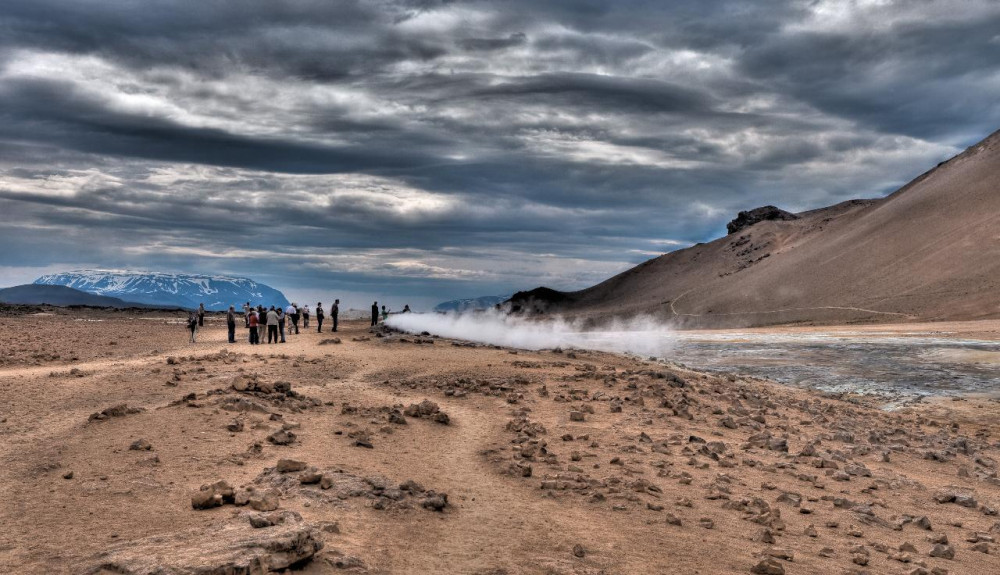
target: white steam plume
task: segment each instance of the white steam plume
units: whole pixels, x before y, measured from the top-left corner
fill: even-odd
[[[410,333],[426,332],[444,337],[513,348],[534,350],[556,348],[574,348],[662,357],[673,342],[672,330],[662,323],[648,317],[614,321],[601,327],[582,329],[580,322],[571,322],[558,317],[551,319],[528,319],[492,311],[456,314],[414,313],[390,315],[386,322],[391,327]]]

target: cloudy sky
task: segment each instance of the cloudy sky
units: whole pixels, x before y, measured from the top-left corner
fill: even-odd
[[[881,196],[1000,127],[1000,2],[985,0],[546,1],[328,0],[3,0],[0,14],[0,286],[29,282],[42,273],[85,267],[133,268],[247,275],[304,298],[328,294],[359,305],[375,296],[398,307],[546,285],[563,289],[584,287],[661,253],[720,236],[736,211],[771,203],[796,212],[852,198]]]

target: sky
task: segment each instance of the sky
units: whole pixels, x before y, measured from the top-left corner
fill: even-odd
[[[262,281],[306,302],[338,298],[358,308],[374,299],[419,308],[455,298],[503,294],[544,285],[560,289],[586,288],[653,256],[721,236],[738,211],[769,204],[797,212],[853,198],[881,196],[1000,128],[1000,2],[985,0],[592,1],[278,0],[3,0],[0,14],[0,286],[26,283],[45,273],[82,268],[110,268],[241,275]]]

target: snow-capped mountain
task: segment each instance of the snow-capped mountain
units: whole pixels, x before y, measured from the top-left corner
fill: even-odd
[[[513,296],[505,295],[503,296],[484,296],[476,298],[463,299],[453,300],[441,303],[434,307],[434,311],[439,312],[454,312],[463,313],[469,311],[479,311],[492,308],[496,305],[508,300]]]
[[[115,297],[132,302],[147,304],[175,306],[192,309],[203,303],[208,310],[225,310],[231,305],[241,306],[245,303],[288,306],[288,301],[280,291],[246,278],[116,270],[81,270],[63,273],[44,275],[33,283],[44,285],[62,285],[93,294]]]

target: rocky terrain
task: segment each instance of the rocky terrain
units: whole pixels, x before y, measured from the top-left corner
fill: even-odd
[[[373,332],[362,322],[345,322],[340,334],[304,332],[284,345],[254,346],[226,344],[223,324],[214,318],[191,346],[183,327],[164,311],[142,319],[124,312],[48,312],[54,315],[10,314],[0,319],[2,349],[10,350],[0,374],[0,573],[172,574],[355,573],[596,574],[600,573],[979,574],[1000,572],[999,414],[995,400],[972,397],[938,402],[888,412],[862,398],[789,389],[763,380],[697,373],[663,362],[578,350],[519,351],[419,335]]]

